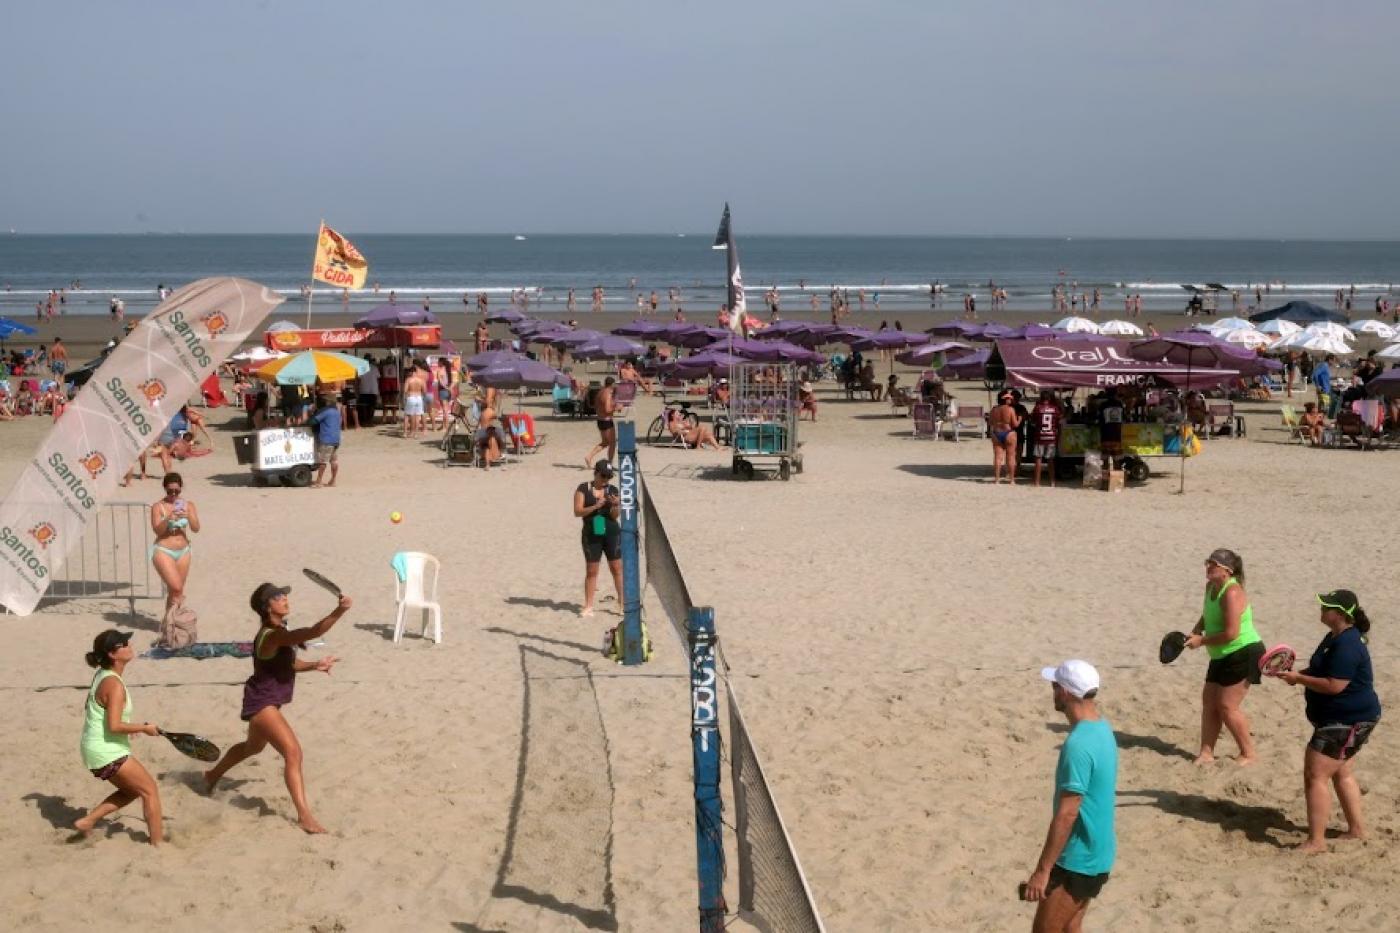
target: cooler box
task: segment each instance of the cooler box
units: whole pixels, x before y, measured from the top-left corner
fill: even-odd
[[[240,465],[250,465],[255,462],[257,437],[255,433],[236,435],[233,439],[236,461]]]
[[[786,429],[782,425],[766,423],[741,423],[734,426],[734,449],[736,453],[747,454],[772,455],[784,453],[787,449]]]

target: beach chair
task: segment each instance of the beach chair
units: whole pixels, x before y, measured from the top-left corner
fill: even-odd
[[[505,420],[517,448],[521,453],[535,453],[543,446],[547,436],[536,432],[533,416],[527,413],[506,414]]]
[[[1300,443],[1307,443],[1307,433],[1296,410],[1293,406],[1285,404],[1281,406],[1280,411],[1283,425],[1289,431],[1289,442],[1296,440]]]
[[[613,387],[613,396],[616,415],[624,417],[629,413],[632,406],[635,401],[638,388],[638,384],[634,382],[617,382]]]
[[[556,415],[567,415],[572,416],[576,414],[579,407],[578,402],[573,396],[572,388],[556,385],[552,389],[552,413]]]
[[[911,407],[911,415],[913,423],[912,436],[916,438],[928,438],[937,439],[942,426],[942,420],[940,416],[940,407],[928,402],[914,402]]]
[[[1207,405],[1207,435],[1212,436],[1221,436],[1221,429],[1228,429],[1229,436],[1236,437],[1244,437],[1245,430],[1243,417],[1235,415],[1233,402],[1209,401]]]
[[[436,645],[442,641],[441,620],[441,608],[437,600],[437,591],[440,563],[434,556],[421,552],[398,552],[393,559],[395,570],[395,601],[397,606],[393,642],[398,644],[402,637],[408,612],[413,609],[422,612],[422,626],[419,633],[425,637],[430,618],[433,626],[433,640]]]
[[[958,404],[946,423],[951,441],[957,441],[961,432],[965,430],[971,430],[976,437],[984,438],[988,436],[988,430],[984,405]]]
[[[907,415],[911,413],[914,400],[909,390],[905,388],[896,386],[889,390],[888,400],[895,415],[899,415],[902,407]]]

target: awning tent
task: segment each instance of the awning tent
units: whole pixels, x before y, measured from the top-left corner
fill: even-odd
[[[1348,323],[1348,317],[1340,312],[1327,309],[1307,301],[1295,300],[1276,308],[1258,312],[1249,316],[1249,320],[1257,324],[1277,319],[1304,325],[1319,322],[1336,322],[1344,325]]]
[[[1066,343],[1058,340],[999,341],[995,343],[987,365],[987,379],[1032,389],[1055,388],[1084,388],[1101,389],[1120,386],[1173,386],[1177,388],[1204,389],[1218,387],[1240,377],[1239,368],[1229,361],[1210,367],[1193,366],[1188,372],[1187,367],[1162,361],[1152,362],[1133,359],[1124,344],[1095,345]]]

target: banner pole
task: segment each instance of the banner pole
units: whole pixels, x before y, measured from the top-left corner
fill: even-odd
[[[721,753],[718,726],[718,696],[715,663],[714,610],[708,607],[692,607],[688,612],[687,628],[689,642],[692,712],[693,776],[695,808],[700,933],[723,933],[726,909],[723,893],[724,863],[721,782]]]
[[[618,471],[620,498],[620,520],[623,585],[623,664],[637,665],[646,662],[646,656],[641,616],[641,591],[639,535],[639,511],[641,503],[635,429],[635,424],[631,419],[618,422]]]
[[[309,283],[306,302],[306,322],[305,329],[311,330],[311,309],[314,296],[315,271],[316,257],[319,253],[320,241],[321,236],[325,228],[323,217],[319,223],[318,230],[316,248],[313,252],[313,263]]]

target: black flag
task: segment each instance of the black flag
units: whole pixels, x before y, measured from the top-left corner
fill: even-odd
[[[727,250],[727,302],[730,314],[730,327],[733,332],[742,335],[746,310],[746,303],[737,247],[733,238],[729,205],[726,203],[713,248]]]

